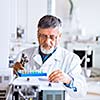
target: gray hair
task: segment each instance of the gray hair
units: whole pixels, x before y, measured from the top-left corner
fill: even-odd
[[[38,24],[38,28],[54,28],[58,27],[60,29],[62,27],[62,23],[60,19],[52,15],[47,15],[43,16],[39,21]]]

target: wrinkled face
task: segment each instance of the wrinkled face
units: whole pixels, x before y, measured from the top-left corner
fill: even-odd
[[[58,30],[58,28],[39,28],[38,31],[38,39],[40,47],[44,48],[45,50],[49,50],[56,47],[58,44],[61,37],[61,35]]]

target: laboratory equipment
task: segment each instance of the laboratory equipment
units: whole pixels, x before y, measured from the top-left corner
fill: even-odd
[[[93,50],[88,46],[87,48],[81,49],[74,49],[73,52],[75,53],[80,57],[81,61],[81,63],[80,61],[83,71],[83,72],[86,77],[90,77],[91,73],[91,69],[93,66]]]
[[[13,78],[13,72],[12,68],[7,68],[5,69],[0,69],[0,100],[8,100],[9,92],[10,94],[9,90],[9,86],[11,82],[11,81]]]
[[[38,93],[39,95],[39,89],[38,80],[31,77],[32,78],[28,78],[24,77],[26,78],[20,77],[16,79],[13,84],[12,88],[13,92],[12,91],[13,97],[12,95],[12,100],[39,100],[38,97],[39,99]]]
[[[50,83],[47,78],[46,76],[40,76],[32,77],[26,76],[28,77],[19,77],[14,80],[12,84],[12,100],[65,100],[65,88],[62,83],[51,83],[51,86],[49,86],[49,82]]]
[[[93,67],[93,50],[92,50],[88,52],[86,52],[88,51],[83,49],[79,50],[77,49],[76,51],[74,48],[73,52],[75,53],[79,56],[81,60],[81,65],[83,69],[85,67],[89,68]],[[89,52],[90,52],[90,53],[89,54]],[[86,66],[86,64],[87,64],[87,65]]]

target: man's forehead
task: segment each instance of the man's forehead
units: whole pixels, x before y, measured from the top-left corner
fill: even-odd
[[[38,33],[45,34],[52,34],[53,35],[58,34],[59,30],[57,27],[55,28],[38,28]]]

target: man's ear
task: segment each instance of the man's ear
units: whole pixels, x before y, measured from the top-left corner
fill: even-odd
[[[57,43],[61,41],[60,40],[62,36],[62,34],[60,32],[59,35],[57,39]]]
[[[62,36],[60,32],[56,40],[56,45],[59,45],[61,37]]]
[[[62,36],[62,33],[59,33],[58,39],[60,40]]]

